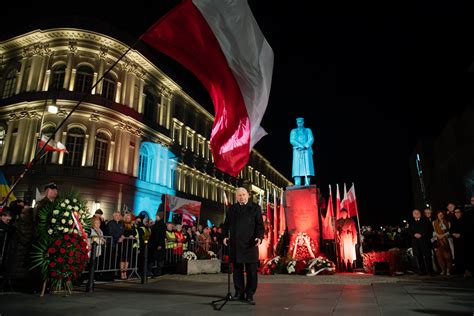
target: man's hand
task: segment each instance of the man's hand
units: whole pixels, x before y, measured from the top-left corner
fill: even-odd
[[[255,242],[256,242],[255,246],[259,246],[262,242],[262,240],[258,238],[255,238]]]
[[[456,238],[460,238],[460,234],[458,233],[452,233],[452,236]]]
[[[224,238],[223,240],[223,244],[226,246],[228,246],[228,242],[229,238]]]
[[[414,237],[418,239],[422,237],[422,235],[418,233],[416,233],[415,232]]]

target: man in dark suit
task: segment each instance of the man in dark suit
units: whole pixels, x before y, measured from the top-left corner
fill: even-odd
[[[264,236],[264,226],[260,206],[252,203],[249,199],[249,193],[245,188],[241,187],[236,190],[236,197],[237,203],[231,206],[228,211],[225,218],[223,234],[231,237],[223,239],[225,245],[230,244],[230,260],[233,264],[234,269],[233,276],[235,291],[234,299],[244,300],[253,305],[255,304],[253,297],[257,288],[257,282],[258,252],[258,248]],[[247,283],[245,286],[244,275],[244,267],[247,274]]]
[[[409,224],[408,230],[411,241],[412,246],[414,255],[417,259],[419,267],[419,274],[422,275],[427,274],[425,273],[433,274],[432,262],[431,257],[431,242],[432,234],[431,223],[423,216],[422,218],[420,210],[414,209],[412,213],[413,217]]]
[[[163,217],[165,213],[159,210],[156,214],[156,220],[154,224],[151,228],[151,232],[149,237],[148,246],[148,270],[149,268],[148,274],[152,274],[151,270],[155,261],[157,262],[157,269],[154,271],[153,276],[161,276],[165,260],[165,249],[166,227]]]

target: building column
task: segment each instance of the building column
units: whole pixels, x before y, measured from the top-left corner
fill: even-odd
[[[46,52],[45,51],[45,55],[42,56],[42,62],[40,67],[38,80],[36,88],[36,91],[45,91],[47,90],[43,90],[43,86],[46,74],[47,70],[48,72],[48,67],[50,58],[50,54]]]
[[[98,74],[99,73],[95,72],[93,74],[92,86],[94,86],[97,82]],[[96,94],[97,88],[97,86],[93,88],[91,92],[91,94]]]
[[[120,168],[119,172],[123,174],[128,174],[129,167],[130,153],[130,138],[131,134],[127,131],[123,131],[121,137],[121,161]]]
[[[128,93],[128,97],[127,99],[129,107],[135,110],[137,110],[137,106],[138,105],[134,104],[135,90],[135,82],[137,78],[136,77],[133,73],[128,73],[128,84],[127,82],[128,88],[127,87]]]
[[[12,158],[11,160],[12,164],[20,164],[22,163],[24,151],[23,152],[24,146],[24,139],[27,133],[27,119],[20,119],[18,125],[17,139],[15,141],[14,148],[13,146]],[[21,152],[20,154],[20,150],[21,148]]]
[[[89,120],[91,122],[89,126],[89,131],[88,148],[86,157],[85,166],[93,166],[94,160],[95,143],[96,137],[97,124],[98,118],[95,118],[92,114]]]
[[[59,141],[65,145],[66,145],[67,135],[67,131],[64,131],[64,128],[62,128],[62,133],[58,133],[59,136],[60,134],[61,140]],[[58,163],[62,165],[64,162],[64,152],[60,152],[59,154],[59,158]]]
[[[110,147],[108,151],[108,154],[107,169],[105,170],[110,171],[114,171],[114,164],[115,146],[115,141],[110,140]]]
[[[20,70],[17,74],[17,80],[16,85],[15,94],[19,94],[21,89],[22,83],[24,77],[25,69],[26,71],[26,66],[28,61],[28,57],[26,56],[25,55],[21,61],[21,65]]]
[[[36,126],[37,120],[32,118],[28,118],[30,119],[27,119],[27,134],[25,135],[24,150],[23,161],[22,159],[23,164],[27,164],[30,160],[31,154],[33,150],[34,153],[34,146],[36,137]]]
[[[100,78],[103,76],[104,72],[105,65],[105,61],[102,57],[101,59],[100,57],[99,64],[97,75],[99,79]],[[101,80],[96,87],[96,93],[100,95],[101,93],[102,95],[103,87],[103,80]]]
[[[119,167],[121,163],[121,145],[122,131],[119,126],[116,128],[115,137],[115,149],[113,171],[116,172],[120,172]]]
[[[27,80],[26,89],[27,92],[36,90],[37,84],[39,77],[39,72],[42,62],[42,56],[38,55],[34,55],[31,59],[31,67],[28,76]]]
[[[139,113],[143,113],[144,105],[144,92],[143,94],[144,88],[144,80],[141,78],[136,79],[139,80],[138,95],[138,105],[137,110]]]
[[[85,136],[84,142],[84,146],[81,161],[81,165],[79,166],[83,167],[85,166],[87,157],[88,150],[88,146],[90,137],[90,135],[86,133]]]
[[[51,70],[49,68],[46,72],[43,84],[42,91],[47,91],[49,87],[50,78],[51,74]]]
[[[62,126],[55,135],[55,139],[53,139],[57,142],[61,142],[65,145],[64,141],[63,143],[62,140],[64,126]],[[59,162],[60,153],[56,152],[52,152],[51,162],[55,164],[58,164]]]
[[[72,91],[70,88],[71,85],[70,84],[72,74],[73,66],[74,52],[69,51],[67,58],[67,62],[65,72],[65,76],[63,86],[63,88],[68,90]]]
[[[117,82],[117,86],[115,98],[115,102],[117,103],[121,103],[121,96],[122,88],[122,84],[121,82]]]
[[[134,163],[133,171],[133,175],[134,177],[138,177],[139,161],[139,157],[141,141],[141,137],[138,135],[133,136],[135,139],[135,147],[134,158],[133,165]]]
[[[75,79],[77,70],[76,69],[72,69],[71,78],[70,77],[69,87],[69,91],[73,91],[75,86]]]
[[[7,124],[8,125],[5,140],[3,147],[2,157],[1,158],[0,165],[4,165],[7,164],[8,152],[9,154],[10,149],[12,134],[14,127],[15,129],[16,121],[8,121]]]

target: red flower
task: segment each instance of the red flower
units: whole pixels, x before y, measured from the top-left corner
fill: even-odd
[[[48,265],[52,268],[54,268],[56,265],[56,263],[54,262],[52,262]]]
[[[61,240],[57,240],[53,243],[57,246],[60,246],[61,244]]]
[[[60,253],[62,254],[66,253],[66,249],[62,248],[60,248]]]
[[[74,238],[72,238],[71,241],[72,243],[76,243],[78,241]]]
[[[62,257],[58,257],[57,260],[57,262],[62,263],[64,262],[64,258]]]
[[[51,248],[48,249],[48,253],[52,254],[56,252],[56,249],[51,247]]]
[[[64,235],[64,240],[66,240],[66,241],[70,239],[69,235],[65,234],[67,235]]]
[[[72,264],[73,263],[73,259],[71,258],[68,259],[68,264]]]
[[[69,251],[69,255],[70,257],[74,256],[74,251],[70,250],[72,251]]]
[[[66,245],[66,247],[70,247],[71,245],[71,243],[67,242]]]
[[[57,275],[56,271],[53,271],[50,273],[51,277],[56,277]]]
[[[77,249],[81,249],[81,247],[78,243],[76,246]]]

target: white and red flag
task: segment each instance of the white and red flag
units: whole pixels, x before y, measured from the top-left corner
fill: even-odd
[[[149,29],[141,38],[146,43],[176,60],[191,71],[203,84],[209,93],[214,104],[215,116],[210,142],[215,164],[218,169],[236,177],[248,162],[250,151],[257,141],[266,134],[260,124],[268,103],[273,69],[273,51],[263,35],[248,5],[247,0],[183,0]]]
[[[283,197],[283,189],[281,189],[280,200],[280,206],[279,225],[279,234],[282,235],[283,235],[286,229],[286,217],[283,202],[284,202]]]
[[[357,203],[356,197],[354,184],[353,183],[349,191],[347,192],[345,200],[345,207],[348,211],[348,215],[351,217],[356,216],[358,216],[358,212]]]
[[[336,219],[338,219],[342,216],[340,214],[341,204],[340,193],[339,189],[339,185],[337,183],[336,185],[337,189],[336,198]]]
[[[45,143],[47,143],[46,148],[45,146],[44,151],[51,151],[68,153],[67,149],[66,149],[65,145],[58,141],[52,140],[48,141],[49,138],[45,135],[42,135],[39,145],[41,149],[43,147]]]
[[[329,195],[327,207],[326,212],[326,216],[322,218],[323,228],[323,239],[331,240],[335,238],[335,231],[333,213],[333,201],[331,189],[331,186],[329,186]]]

